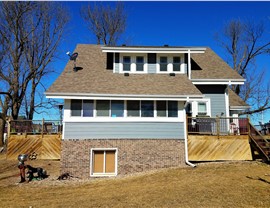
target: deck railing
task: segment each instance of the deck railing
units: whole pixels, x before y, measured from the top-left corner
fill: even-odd
[[[46,120],[42,119],[44,120],[17,120],[9,121],[8,126],[8,131],[9,135],[20,134],[61,134],[62,132],[62,122],[59,120]]]
[[[249,131],[249,123],[248,118],[225,117],[224,117],[188,117],[187,120],[187,124],[188,134],[194,134],[219,135],[247,135]]]

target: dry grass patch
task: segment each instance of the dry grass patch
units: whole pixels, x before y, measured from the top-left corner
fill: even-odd
[[[107,179],[89,180],[74,180],[61,182],[56,181],[57,171],[59,171],[59,162],[51,161],[43,161],[44,165],[51,163],[50,167],[55,166],[54,173],[51,178],[40,181],[17,185],[14,183],[3,185],[1,182],[6,181],[2,177],[9,168],[1,166],[0,171],[0,206],[3,207],[106,207],[270,207],[270,169],[268,165],[257,162],[208,163],[201,163],[194,169],[189,167],[185,168],[169,169],[130,176]],[[20,179],[16,177],[17,182]]]

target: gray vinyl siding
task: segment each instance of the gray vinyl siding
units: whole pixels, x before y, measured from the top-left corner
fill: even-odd
[[[198,85],[196,86],[205,96],[205,98],[210,98],[211,102],[211,115],[212,117],[216,117],[216,115],[220,116],[223,112],[225,116],[226,114],[226,107],[225,96],[225,92],[226,86],[218,85]]]
[[[85,122],[65,122],[64,139],[184,139],[184,123],[162,122],[150,122],[152,123],[144,122]]]
[[[148,73],[156,73],[157,69],[157,68],[156,64],[148,64]]]
[[[207,98],[210,98],[211,100],[211,113],[212,117],[216,117],[216,115],[220,116],[222,112],[223,113],[225,114],[223,115],[226,115],[226,111],[225,98],[225,94],[205,94],[206,99]]]

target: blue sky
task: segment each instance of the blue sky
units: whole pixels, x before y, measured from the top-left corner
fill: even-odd
[[[128,17],[127,18],[127,30],[118,44],[126,43],[129,45],[155,45],[160,46],[167,44],[174,46],[209,46],[220,56],[225,60],[226,57],[222,48],[218,44],[213,35],[222,30],[223,26],[232,19],[239,19],[244,20],[251,19],[256,22],[264,21],[270,39],[270,2],[242,2],[184,2],[180,1],[162,2],[143,2],[139,1],[135,2],[128,1],[124,3]],[[62,71],[68,60],[68,58],[65,53],[68,51],[73,51],[78,43],[95,43],[95,40],[86,27],[80,15],[80,8],[89,4],[93,4],[95,2],[62,2],[69,10],[71,20],[68,26],[69,27],[59,51],[60,59],[52,65],[58,73],[49,77],[46,85],[48,88]],[[267,69],[267,73],[270,78],[269,61],[269,57],[261,57],[259,67]],[[267,121],[270,119],[270,111],[264,114],[264,120]],[[59,112],[53,112],[49,118],[57,118]],[[105,4],[113,4],[116,2],[102,2]],[[36,115],[39,117],[49,117],[46,115]]]

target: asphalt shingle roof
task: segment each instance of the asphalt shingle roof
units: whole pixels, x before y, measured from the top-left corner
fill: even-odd
[[[243,77],[241,76],[235,71],[224,61],[212,50],[210,48],[206,48],[206,49],[205,53],[192,54],[191,57],[194,62],[199,66],[196,70],[192,70],[191,74],[191,78],[194,79],[242,79],[243,81]],[[193,66],[191,66],[191,69],[193,69]]]
[[[122,74],[113,73],[113,70],[106,70],[106,53],[103,53],[100,45],[78,44],[75,51],[79,53],[76,63],[76,67],[82,67],[82,69],[75,72],[73,70],[73,61],[68,62],[63,72],[53,84],[46,92],[47,96],[51,93],[62,93],[66,94],[71,93],[107,94],[122,95],[176,95],[201,95],[201,93],[186,76],[177,74],[174,76],[169,76],[169,74],[130,74],[129,76],[125,76]]]

